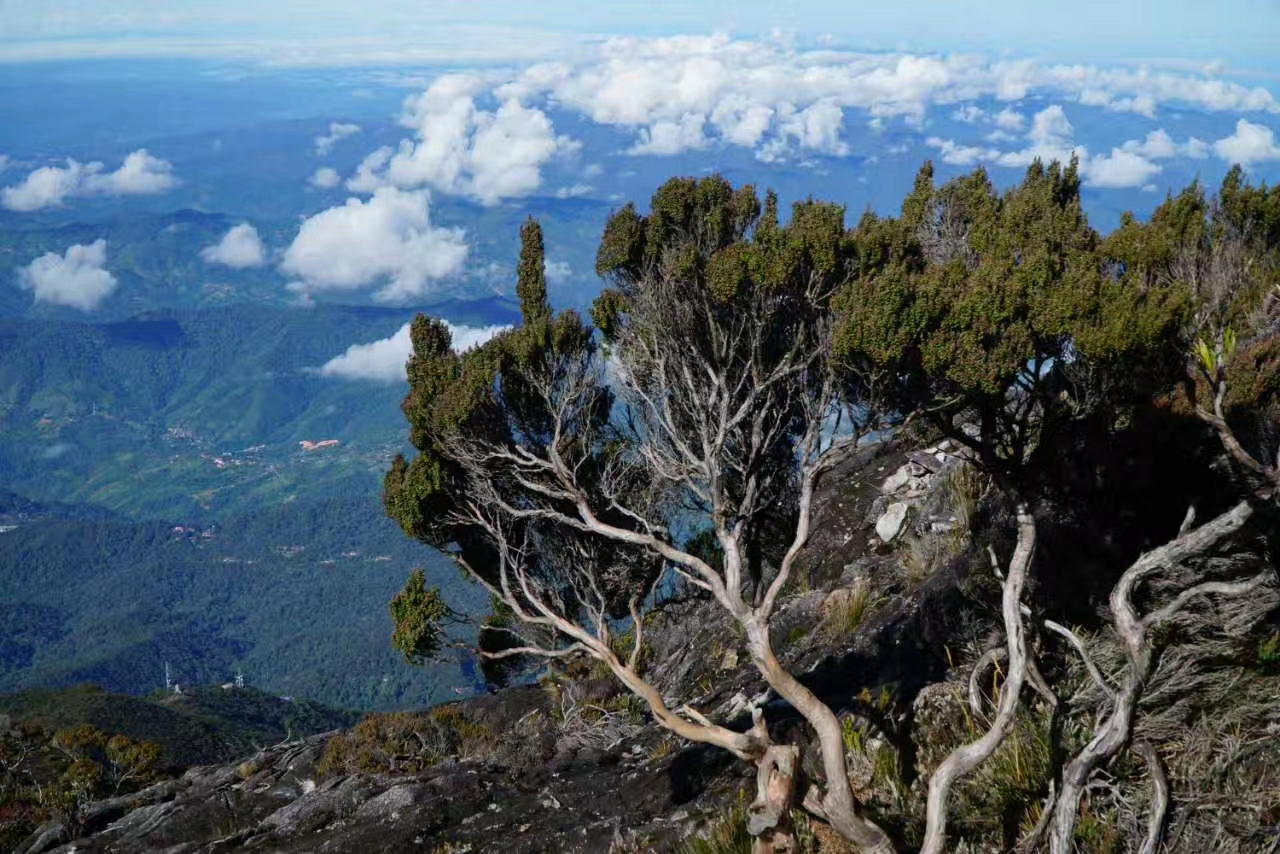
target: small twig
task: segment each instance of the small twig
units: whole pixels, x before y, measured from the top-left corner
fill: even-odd
[[[1134,744],[1134,750],[1142,755],[1147,765],[1152,784],[1151,805],[1147,826],[1147,835],[1141,848],[1139,854],[1157,854],[1162,836],[1169,803],[1169,782],[1158,754],[1154,747],[1148,741],[1139,741]]]

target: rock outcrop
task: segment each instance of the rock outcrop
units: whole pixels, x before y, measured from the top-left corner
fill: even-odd
[[[82,837],[67,843],[64,828],[47,824],[23,844],[22,854],[86,852],[357,851],[475,851],[534,852],[670,851],[750,785],[754,770],[720,750],[679,743],[635,713],[628,719],[626,699],[612,680],[580,674],[513,688],[457,704],[483,736],[456,755],[416,773],[353,772],[323,767],[327,735],[281,744],[236,763],[191,768],[181,777],[87,808]],[[945,509],[933,494],[959,458],[938,446],[909,454],[897,440],[862,448],[827,477],[823,485],[812,537],[798,574],[799,589],[783,602],[771,631],[784,662],[838,711],[858,710],[867,692],[891,691],[907,710],[920,687],[946,672],[945,640],[958,606],[958,576],[950,571],[916,582],[904,581],[897,558],[884,545],[933,525]],[[652,648],[652,678],[673,705],[686,703],[717,720],[745,728],[753,706],[762,705],[776,736],[804,740],[804,729],[792,710],[769,693],[718,604],[693,597],[668,603],[646,635]],[[585,723],[581,711],[586,703],[623,710]]]

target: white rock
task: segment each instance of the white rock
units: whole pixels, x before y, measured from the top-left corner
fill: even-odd
[[[881,487],[882,493],[889,494],[897,491],[908,484],[912,478],[912,474],[908,468],[909,464],[905,464],[884,481]]]
[[[889,543],[900,533],[907,516],[909,505],[905,502],[895,502],[888,507],[886,511],[876,523],[875,528],[877,534],[884,543]]]

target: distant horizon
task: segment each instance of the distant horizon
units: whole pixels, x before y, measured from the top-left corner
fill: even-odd
[[[216,4],[151,0],[116,0],[110,4],[55,0],[35,4],[5,0],[0,3],[0,62],[117,56],[241,59],[287,65],[336,66],[363,64],[374,66],[526,61],[558,55],[616,36],[651,38],[722,33],[737,39],[783,41],[804,48],[832,47],[859,51],[992,54],[1043,59],[1160,66],[1189,63],[1218,66],[1222,75],[1280,73],[1280,5],[1271,0],[1231,0],[1225,3],[1081,0],[1030,5],[1013,0],[990,0],[978,6],[929,0],[893,4],[834,0],[793,0],[787,3],[655,0],[642,9],[557,1],[515,7],[492,0],[423,3],[410,0],[374,0],[361,4],[283,0],[268,4],[229,0]]]

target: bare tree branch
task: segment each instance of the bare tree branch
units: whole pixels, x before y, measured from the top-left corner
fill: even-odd
[[[1018,539],[1003,588],[1002,611],[1005,626],[1009,664],[1008,671],[995,718],[987,732],[977,740],[953,750],[935,771],[929,783],[925,838],[920,854],[940,854],[945,847],[950,792],[955,782],[970,773],[992,755],[1011,730],[1014,723],[1022,685],[1026,675],[1028,656],[1021,607],[1021,597],[1035,550],[1036,540],[1035,520],[1024,505],[1018,508]]]

